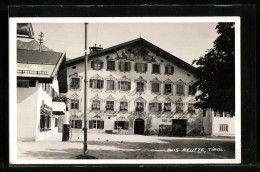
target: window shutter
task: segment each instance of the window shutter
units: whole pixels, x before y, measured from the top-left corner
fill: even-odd
[[[114,129],[119,129],[117,128],[118,126],[118,121],[115,121],[114,124]]]
[[[133,118],[132,120],[131,118],[129,123],[131,124],[129,124],[130,128],[133,128]]]
[[[94,66],[94,61],[91,61],[91,67],[93,70]]]
[[[131,82],[128,82],[128,90],[131,90]]]
[[[78,120],[78,124],[77,128],[82,128],[82,120]]]
[[[137,71],[137,63],[135,63],[135,71]]]
[[[104,121],[101,121],[101,125],[100,128],[103,129],[104,129]]]
[[[118,90],[120,90],[120,81],[118,81]]]
[[[149,65],[145,64],[145,72],[147,72],[148,66]]]
[[[131,71],[131,62],[127,62],[128,67],[128,71]]]
[[[159,111],[162,111],[162,105],[163,104],[159,103]]]
[[[165,74],[168,74],[168,66],[166,66],[165,69]]]
[[[82,98],[79,99],[78,107],[79,111],[82,111]]]
[[[119,69],[121,72],[121,63],[123,62],[119,62]]]
[[[129,121],[125,121],[124,125],[124,129],[129,129]]]
[[[103,88],[104,82],[104,80],[101,80],[101,88]]]
[[[94,80],[90,79],[90,88],[93,88],[93,81]]]
[[[92,129],[93,127],[93,121],[91,120],[89,120],[89,129]]]
[[[100,63],[101,68],[99,69],[103,69],[103,62],[100,62]]]
[[[171,69],[172,75],[174,72],[174,67],[172,65]]]

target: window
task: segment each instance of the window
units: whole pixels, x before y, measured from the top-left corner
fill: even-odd
[[[115,70],[115,61],[107,61],[107,70]]]
[[[157,112],[162,111],[162,104],[160,103],[149,103],[149,110],[153,112]]]
[[[164,87],[165,85],[164,89],[164,93],[167,94],[171,94],[172,92],[172,84],[165,84]]]
[[[166,112],[170,112],[171,110],[171,103],[164,103],[164,111]]]
[[[107,90],[114,90],[115,88],[114,80],[107,80]]]
[[[153,73],[160,73],[160,65],[158,64],[153,64],[152,67],[153,65],[152,72]]]
[[[183,103],[176,103],[176,112],[179,113],[183,112]]]
[[[129,121],[115,121],[114,129],[129,129]]]
[[[193,104],[189,103],[188,106],[188,112],[193,113],[195,112],[195,108]]]
[[[82,120],[71,120],[71,128],[82,128]]]
[[[189,95],[194,95],[195,93],[195,87],[193,85],[189,85]]]
[[[159,93],[160,91],[160,83],[152,83],[152,93]]]
[[[41,115],[40,118],[40,130],[43,131],[44,131],[50,128],[51,126],[51,119],[50,115],[44,114],[45,115]]]
[[[142,102],[137,102],[136,107],[136,111],[139,112],[143,112],[144,110],[144,103]]]
[[[137,82],[137,92],[144,92],[144,82]]]
[[[71,88],[72,89],[79,89],[80,82],[80,78],[71,78],[71,86],[70,84]]]
[[[100,101],[98,100],[93,100],[92,105],[92,110],[100,110]]]
[[[174,72],[174,67],[172,66],[165,66],[165,74],[173,74]]]
[[[167,122],[167,119],[162,119],[162,122]]]
[[[131,70],[131,66],[130,62],[119,62],[119,70],[123,72],[130,71]]]
[[[104,129],[104,121],[98,120],[89,120],[89,129],[94,129],[92,128],[99,129]]]
[[[59,119],[55,118],[55,127],[58,127],[58,120]]]
[[[147,72],[147,64],[145,63],[136,63],[135,66],[135,71],[138,72],[143,73]]]
[[[71,109],[79,109],[79,100],[73,99],[71,101]]]
[[[120,102],[120,111],[127,111],[128,109],[128,102]]]
[[[126,91],[131,90],[131,82],[125,81],[119,81],[118,84],[118,89],[122,91]]]
[[[219,127],[219,131],[226,132],[228,132],[228,124],[220,124]]]
[[[177,84],[176,87],[177,87],[177,91],[176,94],[179,95],[184,95],[184,85],[180,84]]]
[[[29,88],[29,81],[27,80],[28,81],[24,80],[18,80],[17,83],[17,87],[25,88]]]
[[[95,70],[101,70],[103,67],[103,62],[101,61],[91,61],[91,68]]]
[[[114,101],[107,101],[106,104],[106,110],[114,110]]]
[[[105,82],[102,80],[94,79],[90,79],[90,88],[101,89],[103,88],[103,84]]]

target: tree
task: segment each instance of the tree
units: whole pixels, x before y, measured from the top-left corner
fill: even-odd
[[[234,23],[218,23],[216,27],[217,32],[219,35],[213,43],[213,48],[207,50],[205,55],[196,60],[192,62],[199,66],[195,70],[194,75],[196,79],[194,86],[200,90],[200,94],[196,96],[196,100],[195,107],[204,109],[211,108],[215,111],[225,112],[229,112],[233,113],[235,110],[235,27]]]

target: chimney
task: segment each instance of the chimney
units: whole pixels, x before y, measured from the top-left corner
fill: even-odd
[[[98,48],[96,45],[96,43],[93,47],[89,47],[90,53],[93,53],[98,52],[103,50],[103,48],[102,48],[100,43]]]

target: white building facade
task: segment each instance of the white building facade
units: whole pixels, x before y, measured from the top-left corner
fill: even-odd
[[[201,111],[194,108],[194,89],[193,84],[195,80],[192,74],[194,68],[190,65],[156,46],[141,38],[112,47],[95,51],[99,47],[92,47],[92,51],[89,55],[89,60],[87,64],[87,124],[88,132],[108,133],[139,134],[143,134],[148,130],[159,130],[160,126],[171,126],[173,132],[176,131],[176,134],[186,135],[201,126]],[[70,119],[71,126],[74,131],[82,131],[83,126],[84,110],[84,56],[67,61],[67,73],[68,91]]]

